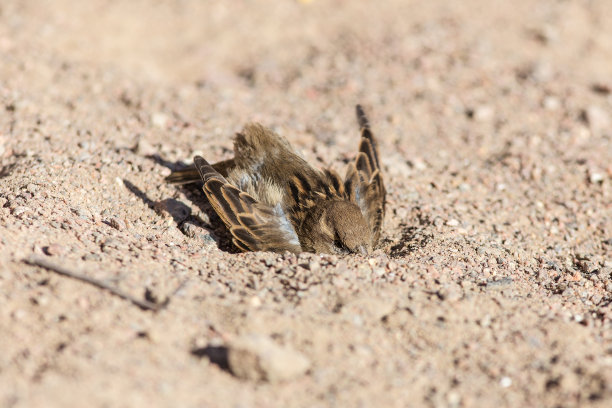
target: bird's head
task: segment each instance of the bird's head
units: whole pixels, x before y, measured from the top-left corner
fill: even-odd
[[[311,228],[306,234],[307,238],[304,246],[313,252],[335,254],[347,254],[354,253],[366,255],[372,251],[371,232],[358,206],[351,202],[342,200],[329,200],[319,204],[317,209],[311,213],[311,219],[307,223]]]

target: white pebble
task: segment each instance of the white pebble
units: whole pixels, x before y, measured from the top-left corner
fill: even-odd
[[[460,222],[457,220],[455,219],[451,219],[446,222],[446,224],[447,226],[456,227],[460,225]]]
[[[302,354],[292,349],[278,345],[269,338],[261,335],[248,335],[232,341],[228,348],[228,364],[233,374],[240,378],[256,381],[264,381],[275,382],[292,379],[303,374],[310,368],[310,361]]]

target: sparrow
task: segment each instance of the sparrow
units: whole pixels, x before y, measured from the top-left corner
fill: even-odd
[[[343,180],[333,169],[315,169],[296,152],[285,138],[258,123],[248,124],[234,139],[235,158],[210,165],[202,156],[194,156],[194,166],[174,172],[165,179],[168,183],[181,184],[203,181],[203,191],[211,205],[231,234],[234,245],[242,251],[305,252],[336,254],[368,254],[378,245],[385,209],[385,189],[377,151],[377,145],[368,120],[361,106],[357,104],[356,111],[360,132],[359,150],[353,162],[349,163]]]

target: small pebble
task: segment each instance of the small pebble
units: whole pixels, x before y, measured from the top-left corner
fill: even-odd
[[[397,263],[393,261],[389,261],[387,264],[387,268],[389,271],[393,271],[397,269],[398,265]]]
[[[486,122],[491,120],[494,116],[494,110],[491,106],[483,105],[485,106],[480,106],[473,110],[473,118],[475,121],[482,122]]]
[[[399,207],[394,210],[397,217],[397,218],[401,219],[405,219],[409,216],[409,212],[407,208],[403,207]]]
[[[489,289],[501,289],[509,286],[513,284],[513,279],[509,277],[505,277],[497,280],[490,280],[486,283],[486,287]]]
[[[258,296],[254,296],[250,298],[249,302],[250,306],[255,307],[253,308],[258,308],[262,305],[262,301],[261,300]]]
[[[87,254],[82,256],[81,260],[82,259],[86,261],[92,261],[99,262],[103,259],[102,258],[99,254],[95,253],[89,253]]]
[[[105,223],[106,223],[110,226],[118,230],[118,231],[122,231],[127,228],[126,227],[125,222],[115,217],[112,217],[105,221]]]
[[[308,269],[312,272],[317,272],[321,269],[320,267],[320,263],[317,261],[310,261],[308,265]]]
[[[90,148],[90,146],[91,146],[89,141],[79,141],[77,144],[79,147],[86,150]]]
[[[444,287],[439,290],[439,295],[443,300],[447,301],[454,302],[458,300],[462,297],[462,291],[458,284],[453,284]]]
[[[25,217],[26,214],[30,212],[30,209],[27,207],[23,206],[19,206],[15,208],[14,208],[12,212],[13,215],[19,218],[21,218]]]
[[[544,108],[549,111],[555,111],[559,109],[561,105],[561,103],[559,99],[553,96],[548,96],[544,98],[543,105]]]
[[[154,126],[159,128],[164,129],[166,128],[169,122],[169,116],[161,112],[155,112],[151,117],[151,121]]]
[[[15,320],[20,321],[18,320],[23,320],[23,318],[27,316],[27,312],[25,310],[21,309],[17,309],[11,313],[11,317]]]
[[[596,105],[590,105],[583,111],[582,116],[584,121],[590,126],[591,130],[596,132],[603,131],[609,128],[611,123],[610,116],[605,110],[600,107]]]
[[[382,277],[386,272],[384,268],[377,267],[379,268],[373,268],[373,274],[378,277]]]
[[[490,315],[488,314],[486,314],[483,318],[478,321],[478,323],[481,327],[486,328],[490,327],[491,325],[492,319]]]
[[[74,214],[83,219],[87,220],[91,218],[91,214],[87,210],[80,208],[73,208],[71,209]]]
[[[505,376],[500,379],[500,386],[503,388],[507,388],[511,386],[512,384],[512,379],[509,377]]]
[[[195,238],[196,237],[198,233],[202,232],[202,228],[189,221],[182,222],[179,228],[183,234],[191,238]]]
[[[595,184],[603,183],[604,177],[602,173],[595,172],[591,172],[589,175],[589,179],[590,183]]]
[[[456,227],[460,225],[460,222],[457,220],[455,219],[451,219],[446,222],[446,224],[447,226]]]
[[[461,183],[460,185],[459,183],[458,189],[463,192],[466,192],[471,190],[471,186],[467,183]]]
[[[141,156],[151,156],[159,152],[157,150],[153,145],[151,145],[146,139],[142,138],[140,139],[139,139],[136,145],[133,149],[133,151],[137,154]]]
[[[55,244],[50,244],[50,245],[43,248],[43,251],[46,255],[53,256],[63,255],[66,251],[66,248],[60,244],[54,243]]]
[[[245,380],[275,382],[289,380],[304,374],[310,367],[311,363],[304,355],[288,347],[280,346],[267,337],[260,335],[245,335],[231,342],[228,348],[228,362],[231,372],[237,377]]]

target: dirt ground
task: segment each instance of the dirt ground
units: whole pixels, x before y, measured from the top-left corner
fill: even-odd
[[[612,10],[606,0],[325,1],[67,0],[3,0],[0,9],[0,407],[472,407],[612,407]],[[357,150],[358,130],[353,109],[363,103],[379,142],[388,197],[382,247],[370,256],[238,254],[228,246],[227,235],[198,189],[166,185],[162,179],[196,153],[212,162],[231,157],[232,137],[248,121],[258,121],[286,136],[313,163],[342,170]],[[146,311],[101,289],[22,262],[33,253],[118,288],[137,298],[171,302],[160,312]],[[230,361],[236,346],[255,338],[254,347]],[[235,366],[242,364],[258,375],[245,378]],[[267,358],[277,358],[275,367],[258,367]]]

